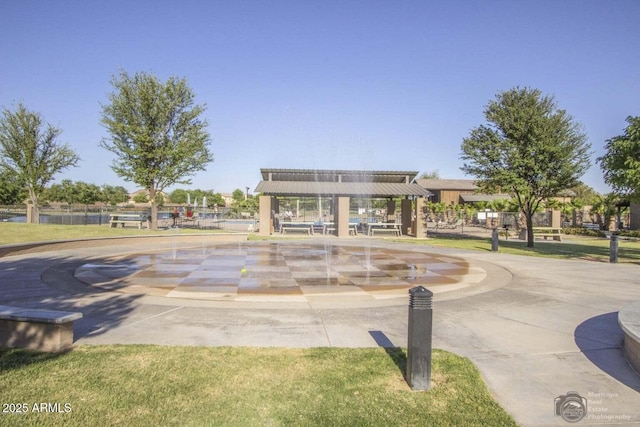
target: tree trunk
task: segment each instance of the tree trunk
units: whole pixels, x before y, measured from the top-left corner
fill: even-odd
[[[526,223],[527,231],[527,247],[532,248],[534,247],[534,243],[533,222],[532,218],[534,213],[530,212],[525,212]]]
[[[33,188],[29,187],[29,195],[32,206],[27,205],[27,209],[31,209],[31,218],[30,223],[35,224],[39,224],[40,222],[39,207],[38,202],[38,198]]]
[[[156,191],[153,187],[149,189],[149,193],[151,205],[151,217],[150,222],[151,226],[151,230],[156,231],[158,230],[157,218],[158,218],[157,212],[156,195]]]

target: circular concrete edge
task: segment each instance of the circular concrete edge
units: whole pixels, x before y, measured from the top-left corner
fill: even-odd
[[[618,322],[624,334],[624,341],[623,346],[625,358],[635,371],[640,375],[640,301],[631,303],[622,308],[618,314]]]
[[[406,294],[372,301],[343,301],[338,296],[312,302],[300,302],[269,300],[249,301],[202,300],[183,298],[168,298],[150,295],[136,294],[139,302],[144,304],[218,307],[223,308],[300,309],[322,309],[378,307],[408,305],[409,296],[408,289]],[[462,259],[485,270],[487,276],[481,281],[472,285],[459,288],[454,286],[434,294],[434,302],[465,298],[494,290],[508,285],[513,278],[512,273],[506,269],[493,263],[466,257],[460,253],[453,254],[450,250],[441,251],[440,248],[431,246],[427,248],[410,244],[383,241],[369,242],[373,246],[392,247],[402,250],[433,253]],[[87,261],[75,259],[52,266],[46,269],[41,276],[42,281],[49,286],[74,294],[85,294],[91,291],[87,284],[76,279],[74,273],[76,268]],[[198,242],[212,236],[192,235],[178,235],[190,241],[182,243],[188,247],[194,240]],[[218,235],[217,243],[229,243],[229,238],[236,242],[239,235],[229,236]],[[138,251],[133,247],[128,245],[126,253],[134,253]],[[348,245],[354,242],[338,242],[333,241],[335,245]],[[101,239],[92,239],[92,244],[98,246]],[[99,290],[100,293],[118,293],[117,291]],[[304,239],[295,243],[303,243],[315,240]],[[116,240],[106,239],[112,245]],[[125,244],[126,239],[120,241]],[[207,243],[212,243],[208,238]]]

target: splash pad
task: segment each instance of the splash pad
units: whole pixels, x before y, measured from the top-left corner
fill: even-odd
[[[271,300],[305,302],[311,299],[324,297],[372,300],[406,297],[408,289],[421,285],[436,292],[474,285],[486,278],[486,272],[462,259],[443,255],[373,245],[368,242],[361,244],[332,244],[312,241],[301,242],[247,242],[212,244],[149,251],[109,258],[79,266],[74,273],[76,278],[92,286],[120,292],[189,299],[247,301]]]

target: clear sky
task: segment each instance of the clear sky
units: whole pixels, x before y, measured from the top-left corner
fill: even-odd
[[[483,108],[498,92],[518,86],[536,88],[551,96],[583,126],[592,144],[594,165],[583,180],[600,192],[609,192],[594,158],[603,154],[604,141],[623,132],[626,116],[640,114],[640,0],[428,1],[318,1],[172,1],[0,0],[0,108],[12,108],[21,102],[64,131],[60,140],[69,144],[82,159],[78,166],[56,177],[99,184],[123,185],[132,192],[136,184],[123,182],[110,168],[112,155],[98,145],[107,132],[100,124],[101,105],[107,102],[111,78],[120,71],[154,73],[163,80],[172,75],[186,78],[206,112],[215,160],[186,187],[228,192],[237,188],[253,190],[260,180],[260,168],[303,168],[438,171],[442,178],[466,178],[460,170],[460,144],[472,128],[484,123]]]

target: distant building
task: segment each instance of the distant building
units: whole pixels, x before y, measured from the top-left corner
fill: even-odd
[[[498,199],[510,199],[510,196],[506,194],[488,194],[478,193],[479,188],[473,180],[463,179],[416,179],[415,182],[435,195],[430,200],[437,203],[445,203],[447,206],[452,205],[470,203],[485,201],[489,202]]]
[[[230,207],[231,206],[233,202],[233,198],[232,193],[220,193],[222,198],[223,198],[226,207]]]

